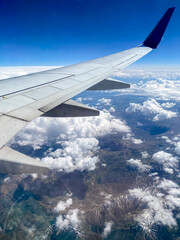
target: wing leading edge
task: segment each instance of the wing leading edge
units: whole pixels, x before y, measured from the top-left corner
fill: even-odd
[[[0,165],[3,166],[3,172],[37,172],[41,173],[46,171],[48,167],[37,161],[5,146],[8,141],[30,121],[40,116],[61,117],[94,116],[99,115],[98,111],[89,107],[76,103],[70,99],[85,90],[102,90],[127,88],[131,85],[110,78],[114,73],[122,69],[136,61],[157,47],[160,42],[171,17],[174,10],[174,8],[169,8],[154,29],[140,46],[121,52],[93,60],[60,68],[58,68],[18,77],[6,79],[0,81],[0,128],[1,132],[0,139]]]

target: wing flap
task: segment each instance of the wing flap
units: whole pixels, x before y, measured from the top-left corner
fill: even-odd
[[[76,102],[72,100],[70,100],[63,103],[47,112],[43,115],[41,116],[48,117],[82,117],[93,116],[97,116],[99,115],[99,111],[95,109],[90,107]]]
[[[43,174],[48,173],[49,170],[47,166],[42,163],[23,154],[12,149],[7,146],[5,146],[0,149],[0,172],[3,173],[16,173],[14,174],[21,173],[38,173]]]
[[[130,88],[130,84],[123,82],[117,80],[112,78],[108,78],[100,82],[88,89],[88,90],[92,91],[97,90],[112,90],[119,89]]]

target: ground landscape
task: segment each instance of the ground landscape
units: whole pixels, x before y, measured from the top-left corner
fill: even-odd
[[[49,165],[52,170],[46,175],[30,174],[23,174],[19,175],[5,174],[0,174],[0,240],[24,240],[35,239],[42,240],[69,239],[73,240],[83,239],[92,240],[98,239],[145,240],[156,239],[169,240],[180,239],[180,170],[179,166],[180,146],[180,130],[179,126],[180,116],[180,71],[164,71],[127,70],[116,74],[116,78],[132,84],[130,89],[114,91],[90,92],[86,91],[73,99],[96,108],[102,111],[99,117],[59,119],[45,118],[39,118],[30,123],[8,143],[11,147],[32,157],[37,158]],[[44,69],[40,67],[18,67],[14,68],[1,68],[1,79]]]

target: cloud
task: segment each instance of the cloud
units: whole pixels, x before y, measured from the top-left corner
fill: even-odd
[[[141,152],[142,158],[148,158],[149,157],[149,153],[148,155],[147,151],[143,151],[145,152]]]
[[[115,112],[115,108],[114,107],[110,107],[109,112]]]
[[[138,145],[143,143],[144,142],[140,139],[137,139],[133,137],[131,139],[133,143]]]
[[[163,181],[162,181],[158,184],[158,188],[164,189],[164,190],[168,191],[175,188],[178,188],[178,185],[172,181],[164,178]]]
[[[138,145],[143,143],[144,142],[140,139],[135,138],[133,134],[129,132],[129,133],[126,134],[126,136],[123,136],[124,141],[125,140],[129,140],[133,142],[133,143]]]
[[[153,116],[153,121],[160,121],[165,119],[169,119],[177,116],[177,113],[175,112],[169,111],[164,109],[161,104],[160,104],[154,99],[149,99],[142,104],[130,103],[130,105],[126,110],[126,112],[141,112],[146,116]]]
[[[54,150],[51,146],[46,153],[46,156],[41,160],[45,163],[48,164],[50,168],[57,169],[61,171],[70,172],[77,170],[83,171],[84,170],[94,170],[99,159],[95,154],[99,147],[99,142],[98,138],[109,134],[126,133],[131,132],[130,128],[126,124],[125,122],[119,119],[116,119],[106,110],[100,112],[100,116],[96,117],[78,118],[63,118],[59,119],[47,118],[38,118],[31,122],[20,132],[15,137],[9,144],[16,143],[22,146],[26,145],[30,145],[36,149],[41,149],[44,145],[48,146],[52,144],[53,147],[55,143],[61,144],[61,148]]]
[[[117,90],[116,92],[119,92],[120,95],[139,95],[148,97],[152,97],[158,100],[168,101],[172,100],[176,101],[180,101],[180,81],[179,83],[180,72],[178,71],[174,71],[170,72],[166,71],[155,71],[151,72],[145,71],[127,71],[123,73],[117,73],[116,75],[117,77],[134,79],[139,79],[139,82],[136,84],[131,84],[131,88],[130,89],[120,90],[122,91]],[[171,108],[173,104],[172,103],[168,106],[171,106]],[[168,105],[167,105],[163,107],[167,107]],[[143,79],[144,81],[141,80]],[[153,79],[151,80],[148,79]]]
[[[70,198],[65,201],[67,202],[59,201],[57,205],[54,209],[56,212],[60,212],[66,210],[66,208],[69,208],[73,203],[73,202],[72,198]]]
[[[171,103],[169,102],[165,102],[167,103],[162,103],[161,106],[165,108],[171,108],[175,106],[177,104],[172,102]]]
[[[162,79],[165,80],[171,80],[176,81],[174,80],[179,79],[180,75],[180,71],[174,71],[176,70],[170,71],[164,70],[162,71],[158,70],[160,71],[153,70],[155,71],[141,70],[122,70],[119,72],[115,73],[115,75],[113,76],[124,78],[130,78],[135,79],[133,78],[140,79],[142,84],[144,82],[141,80],[154,79],[152,80],[157,80],[161,81]]]
[[[5,177],[3,181],[3,183],[7,183],[11,182],[11,178],[9,177]]]
[[[111,99],[107,99],[104,98],[100,99],[99,98],[97,105],[104,105],[109,106],[111,103]]]
[[[59,215],[56,220],[56,227],[60,230],[62,231],[63,230],[73,229],[74,231],[78,231],[79,227],[80,229],[81,222],[79,218],[79,214],[81,213],[82,214],[78,209],[72,209],[74,210],[69,210],[68,214],[61,216],[63,215]]]
[[[143,164],[141,160],[137,159],[136,159],[130,158],[132,159],[127,160],[128,163],[133,166],[137,168],[139,172],[150,171],[151,170],[151,166],[144,164]]]
[[[161,138],[163,139],[168,143],[172,145],[174,145],[175,148],[174,149],[176,154],[179,155],[180,155],[180,135],[179,134],[175,135],[175,136],[170,138],[167,136],[162,136]]]
[[[113,224],[112,220],[111,222],[105,222],[105,227],[103,231],[102,236],[105,238],[108,236],[111,231],[111,229]]]
[[[166,136],[162,136],[161,138],[165,140],[167,143],[174,144],[172,140],[171,140]]]
[[[42,160],[45,164],[49,165],[52,169],[56,169],[67,172],[71,172],[75,170],[81,170],[79,171],[88,170],[90,171],[95,169],[96,168],[96,164],[99,160],[100,159],[96,156],[92,156],[93,152],[97,150],[99,141],[97,139],[93,138],[77,138],[77,139],[69,141],[62,141],[62,149],[58,149],[54,152],[49,153],[48,156],[43,158]]]
[[[154,153],[152,157],[154,161],[155,161],[162,165],[165,172],[166,171],[168,173],[173,174],[174,171],[177,167],[178,162],[178,158],[177,157],[173,157],[173,155],[169,153],[163,151],[159,151],[159,152]]]
[[[162,182],[158,185],[158,188],[165,190],[167,193],[167,195],[165,197],[167,205],[172,209],[179,208],[180,208],[180,189],[178,185],[179,184],[177,184],[170,180],[168,180],[164,178]]]
[[[1,70],[0,79],[2,79],[18,76],[25,75],[31,73],[42,71],[44,71],[50,69],[56,68],[59,66],[49,66],[51,67],[45,66],[38,66],[34,67],[30,66],[25,66],[27,67],[1,67]]]
[[[180,142],[179,140],[176,144],[175,150],[176,154],[180,155]]]
[[[136,219],[134,220],[138,221],[139,225],[146,231],[151,231],[152,226],[155,224],[159,224],[166,225],[170,227],[176,226],[176,220],[173,215],[173,210],[175,209],[175,205],[170,204],[169,206],[165,201],[164,195],[159,192],[154,192],[150,190],[148,190],[144,191],[144,190],[140,188],[136,188],[128,191],[131,193],[129,194],[134,195],[138,198],[143,202],[147,204],[147,207],[143,210],[144,211],[134,218]]]

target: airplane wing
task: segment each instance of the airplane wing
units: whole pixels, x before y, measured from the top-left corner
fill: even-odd
[[[29,122],[40,116],[53,117],[67,117],[90,116],[96,116],[100,113],[97,110],[72,101],[71,98],[85,90],[102,90],[127,88],[131,85],[113,79],[109,77],[142,57],[157,47],[163,35],[174,10],[174,8],[169,8],[165,14],[150,34],[143,43],[142,45],[128,50],[93,60],[68,66],[12,78],[0,80],[0,160],[0,172],[10,172],[14,173],[21,172],[45,172],[48,168],[40,162],[14,150],[5,145],[9,140]]]

